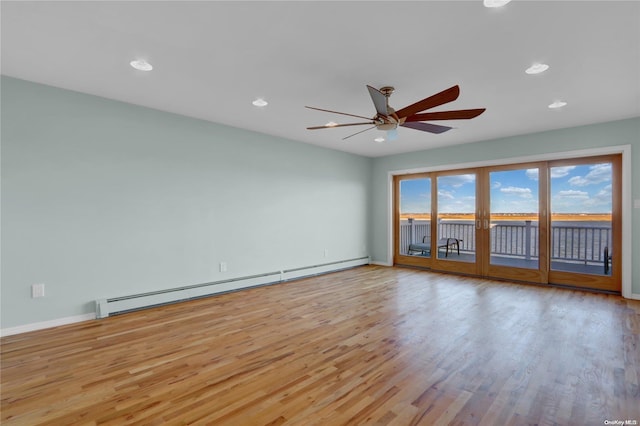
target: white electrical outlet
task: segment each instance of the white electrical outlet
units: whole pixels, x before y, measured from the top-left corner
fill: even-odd
[[[45,284],[43,283],[40,283],[36,284],[32,284],[31,289],[31,297],[33,298],[37,298],[44,297],[45,295]]]
[[[226,272],[227,270],[227,263],[225,262],[220,262],[219,266],[220,268],[220,272]]]

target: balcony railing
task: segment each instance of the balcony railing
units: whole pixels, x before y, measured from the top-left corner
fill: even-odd
[[[603,264],[609,260],[604,248],[610,248],[612,239],[611,228],[604,226],[591,226],[585,220],[584,225],[565,225],[551,224],[551,260],[589,264]],[[539,258],[539,228],[537,222],[529,221],[524,221],[520,224],[510,224],[493,223],[490,229],[491,255],[496,255],[530,260]],[[440,221],[438,225],[438,238],[447,237],[460,239],[460,252],[474,253],[476,249],[475,238],[475,223],[467,221]],[[400,222],[400,253],[407,254],[410,243],[422,242],[424,237],[431,238],[431,221],[409,219]]]

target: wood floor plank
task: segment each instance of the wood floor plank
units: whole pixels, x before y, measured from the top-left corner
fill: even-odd
[[[3,425],[74,424],[129,424],[330,425],[371,424],[388,425],[603,424],[606,419],[640,420],[640,303],[613,295],[454,276],[404,268],[367,266],[321,276],[216,296],[93,321],[1,338],[1,421]]]

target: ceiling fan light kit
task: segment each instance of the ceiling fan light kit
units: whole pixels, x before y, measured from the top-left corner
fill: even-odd
[[[369,125],[371,127],[343,138],[343,140],[375,128],[387,132],[387,140],[392,141],[398,138],[397,131],[398,126],[436,134],[440,134],[452,129],[452,127],[429,123],[425,121],[469,119],[476,117],[484,112],[485,108],[432,112],[422,112],[453,101],[458,98],[460,91],[458,84],[397,111],[389,105],[389,98],[395,89],[391,86],[384,86],[379,89],[366,85],[376,110],[376,115],[371,118],[363,116],[307,106],[305,108],[364,119],[369,121],[362,122],[339,124],[330,122],[323,126],[306,127],[310,130],[352,126]],[[375,142],[383,142],[385,138],[375,138]]]
[[[483,3],[485,7],[492,8],[502,7],[503,6],[510,2],[512,0],[484,0]]]

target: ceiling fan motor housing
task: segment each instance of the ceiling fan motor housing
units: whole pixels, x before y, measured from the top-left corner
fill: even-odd
[[[397,122],[387,122],[380,124],[376,124],[377,129],[382,130],[392,130],[397,128],[398,124]]]
[[[395,88],[391,86],[384,86],[378,90],[386,97],[387,103],[387,117],[379,114],[373,119],[375,120],[377,129],[385,131],[397,129],[399,121],[394,109],[390,107],[388,102],[391,95],[394,92]]]

